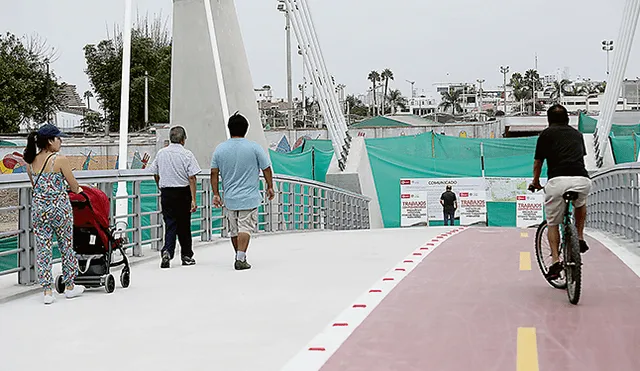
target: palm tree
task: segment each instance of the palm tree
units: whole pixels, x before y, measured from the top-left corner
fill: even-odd
[[[397,90],[391,90],[389,91],[388,100],[390,106],[392,110],[392,114],[395,114],[397,112],[397,108],[399,107],[403,109],[406,108],[407,102],[407,98],[403,97],[400,91],[396,89]]]
[[[372,82],[373,90],[373,98],[374,102],[373,107],[373,116],[376,116],[377,105],[376,94],[376,84],[381,78],[380,74],[376,71],[375,70],[370,72],[368,76],[368,80]]]
[[[446,112],[450,108],[452,109],[452,113],[455,115],[457,111],[462,113],[462,108],[460,104],[461,93],[460,89],[447,92],[442,92],[442,101],[439,106]]]
[[[550,95],[550,98],[556,103],[562,102],[562,98],[563,94],[566,94],[566,89],[572,82],[566,79],[564,79],[560,81],[555,81],[553,84],[552,91]]]
[[[382,108],[383,116],[386,112],[386,105],[389,80],[394,80],[394,76],[392,71],[390,69],[386,68],[386,69],[382,71],[381,76],[382,80],[384,80],[385,84],[382,104]]]

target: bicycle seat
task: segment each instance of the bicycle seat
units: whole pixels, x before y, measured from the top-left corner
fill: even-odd
[[[576,201],[579,196],[577,192],[574,192],[571,191],[564,193],[563,198],[567,201]]]

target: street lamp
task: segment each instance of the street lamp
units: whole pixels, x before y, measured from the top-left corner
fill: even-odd
[[[415,97],[414,88],[415,81],[406,80],[406,82],[408,82],[411,86],[411,98],[414,98]]]
[[[501,66],[500,68],[500,72],[503,74],[504,78],[504,83],[503,87],[504,91],[504,113],[506,116],[507,110],[507,95],[506,90],[507,82],[507,73],[508,75],[510,69],[509,66]]]
[[[477,103],[479,108],[479,112],[481,112],[483,108],[483,103],[482,105],[483,97],[483,91],[482,86],[485,81],[485,79],[477,79],[478,85],[479,83],[478,97],[476,100]]]
[[[288,108],[289,106],[288,115],[288,127],[291,131],[293,128],[293,98],[292,75],[292,66],[291,43],[291,26],[290,13],[288,8],[286,4],[283,0],[278,0],[278,4],[277,9],[285,14],[286,21],[286,25],[285,29],[286,33],[286,42],[287,64],[287,86]]]
[[[609,64],[610,66],[609,59],[609,53],[614,50],[614,45],[613,47],[614,42],[611,40],[605,40],[603,41],[602,42],[602,50],[606,52],[607,56],[607,77],[610,73],[610,69]]]

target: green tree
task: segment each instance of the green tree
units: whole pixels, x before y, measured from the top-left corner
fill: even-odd
[[[13,34],[0,35],[0,132],[10,133],[18,131],[21,123],[33,120],[37,123],[42,123],[62,106],[62,98],[59,93],[61,86],[57,81],[54,73],[49,69],[46,57],[24,43]]]
[[[441,92],[442,97],[442,101],[439,106],[446,112],[450,108],[452,109],[452,113],[454,116],[457,112],[462,113],[463,110],[460,103],[461,99],[462,90],[454,90],[447,92]]]
[[[392,71],[390,69],[386,68],[381,73],[381,78],[384,82],[384,88],[382,106],[382,110],[383,114],[386,114],[387,110],[388,94],[389,79],[390,80],[394,80],[394,75]]]
[[[377,112],[377,103],[376,94],[377,82],[381,81],[381,76],[376,70],[370,72],[368,76],[368,80],[372,82],[372,84],[373,90],[372,88],[373,96],[373,109],[372,114],[375,116]]]
[[[142,19],[138,18],[132,31],[131,72],[129,112],[129,130],[134,131],[144,129],[146,125],[144,116],[145,100],[145,71],[149,74],[149,122],[164,123],[169,122],[171,74],[171,39],[167,26],[158,19],[150,22],[148,18]],[[109,124],[110,130],[114,131],[119,129],[121,93],[122,59],[123,44],[121,31],[116,31],[113,38],[100,41],[99,43],[86,45],[84,49],[87,67],[86,72],[92,87],[96,94],[96,98],[105,113],[105,119]]]

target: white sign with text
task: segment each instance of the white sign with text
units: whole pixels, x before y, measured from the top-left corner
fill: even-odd
[[[467,226],[480,223],[487,223],[487,218],[486,193],[483,189],[482,191],[460,191],[459,196],[460,221],[460,225]]]
[[[401,227],[424,226],[429,226],[428,200],[428,196],[426,183],[427,179],[400,179],[400,197]]]
[[[538,193],[536,194],[518,195],[516,199],[517,204],[516,211],[517,228],[528,228],[536,226],[540,224],[544,221],[544,193]]]

